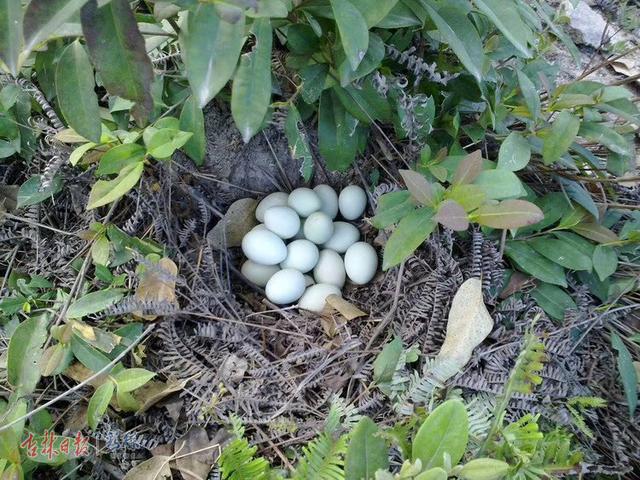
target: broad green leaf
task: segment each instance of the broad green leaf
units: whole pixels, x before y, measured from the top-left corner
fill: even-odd
[[[594,249],[593,260],[593,267],[599,278],[602,282],[616,272],[618,265],[618,256],[614,248],[610,246],[599,245]]]
[[[348,0],[330,0],[331,6],[341,39],[342,46],[352,69],[356,70],[363,59],[367,51],[369,43],[369,34],[367,24],[364,17],[356,7]]]
[[[137,103],[131,112],[139,123],[145,123],[153,107],[153,102],[150,91],[153,78],[153,70],[151,62],[146,52],[144,40],[139,30],[128,0],[113,0],[99,8],[95,0],[90,0],[81,10],[82,29],[93,65],[99,73],[102,82],[109,93]]]
[[[382,350],[375,359],[373,366],[373,378],[375,383],[381,384],[390,382],[396,369],[399,360],[403,350],[402,340],[397,337],[396,338],[384,346]]]
[[[483,166],[481,152],[480,150],[476,150],[462,158],[454,173],[452,183],[456,185],[468,184],[473,183],[476,178],[480,175]]]
[[[196,165],[203,166],[206,152],[206,143],[204,117],[202,110],[198,105],[195,97],[191,96],[184,102],[179,121],[179,128],[183,131],[193,133],[190,139],[184,144],[183,149],[188,156],[193,160]]]
[[[412,449],[412,460],[421,459],[423,468],[445,467],[445,454],[449,454],[451,465],[456,465],[461,459],[466,449],[469,431],[469,422],[466,408],[460,400],[448,400],[436,408],[426,419],[415,436]]]
[[[233,75],[244,40],[244,17],[234,23],[230,23],[220,18],[214,5],[210,3],[199,3],[196,7],[189,11],[186,26],[181,32],[180,42],[188,80],[194,95],[197,99],[199,107],[204,107],[225,85]]]
[[[142,386],[154,377],[156,373],[140,368],[129,368],[121,371],[113,375],[113,378],[116,383],[117,388],[119,392],[130,392]]]
[[[333,90],[349,113],[365,124],[369,124],[376,120],[383,122],[388,122],[391,118],[391,108],[387,99],[380,96],[370,82],[366,82],[362,87],[356,88],[350,85],[344,88],[335,85]]]
[[[617,333],[611,332],[611,341],[612,347],[618,351],[617,360],[617,364],[627,401],[630,418],[633,418],[636,409],[638,404],[638,381],[631,354],[630,353],[623,341]]]
[[[102,235],[96,238],[93,243],[91,247],[91,254],[93,262],[97,265],[107,265],[109,260],[110,250],[110,243],[106,236]]]
[[[482,81],[484,66],[486,59],[483,50],[483,45],[475,27],[464,12],[456,5],[451,5],[446,3],[437,11],[430,5],[425,3],[423,5],[437,28],[440,35],[458,57],[467,70],[475,77],[478,82]]]
[[[291,3],[280,0],[262,0],[257,3],[257,8],[253,8],[253,6],[246,12],[248,17],[260,18],[264,17],[269,18],[285,18],[288,14],[287,4],[291,6]]]
[[[385,46],[383,41],[376,33],[368,32],[368,48],[364,56],[356,69],[353,69],[347,57],[341,60],[341,52],[336,55],[336,63],[338,63],[338,73],[341,86],[345,87],[352,84],[353,81],[361,78],[371,73],[379,67],[385,55]]]
[[[521,92],[524,98],[525,102],[534,122],[541,116],[541,105],[539,92],[532,81],[518,68],[516,72]]]
[[[132,164],[143,162],[146,151],[144,147],[135,143],[118,145],[108,150],[101,158],[98,167],[95,172],[96,175],[104,175],[117,174],[124,168]]]
[[[469,461],[463,466],[458,475],[458,478],[466,480],[499,480],[505,477],[509,471],[511,467],[509,464],[501,460],[489,458],[478,458]]]
[[[69,157],[69,163],[74,166],[79,162],[88,151],[96,147],[97,143],[89,142],[80,146],[73,150]]]
[[[600,123],[590,122],[583,122],[580,126],[578,133],[579,136],[586,138],[594,142],[603,144],[613,152],[617,153],[624,156],[630,156],[634,152],[630,142],[617,132],[611,127]]]
[[[528,241],[529,245],[540,254],[552,261],[568,269],[577,271],[581,270],[590,271],[593,266],[591,258],[575,248],[571,243],[558,239],[549,238],[548,236],[532,239]]]
[[[590,259],[592,259],[595,247],[592,243],[578,235],[574,233],[568,232],[564,232],[560,231],[558,232],[554,232],[555,237],[571,246],[572,248]]]
[[[377,435],[379,428],[370,418],[365,416],[356,425],[350,435],[350,441],[345,455],[344,474],[345,480],[373,480],[375,476],[375,472],[380,469],[385,470],[389,467],[388,456],[388,449],[384,438]]]
[[[444,226],[455,231],[465,231],[469,226],[469,221],[468,216],[464,208],[454,200],[448,199],[439,204],[437,212],[432,218]]]
[[[584,237],[599,243],[604,244],[618,241],[619,240],[616,234],[609,229],[597,223],[591,222],[587,222],[583,223],[579,223],[570,229]]]
[[[130,165],[124,168],[116,178],[108,181],[98,180],[94,185],[91,190],[87,207],[88,210],[108,204],[118,199],[124,195],[137,184],[143,172],[144,165],[142,162]]]
[[[79,318],[99,312],[118,302],[124,295],[124,290],[120,289],[108,289],[90,293],[80,298],[70,305],[66,313],[67,318]]]
[[[87,412],[87,421],[89,426],[92,430],[96,429],[108,407],[114,392],[115,386],[112,381],[107,381],[96,389],[89,402]]]
[[[430,208],[423,207],[415,210],[408,214],[400,221],[387,242],[384,250],[383,259],[383,270],[387,270],[401,263],[411,255],[431,234],[437,223],[433,220],[433,212]]]
[[[326,64],[311,64],[300,69],[299,73],[302,83],[301,95],[305,102],[312,104],[317,101],[325,87],[326,80],[329,70],[329,66]]]
[[[577,308],[575,303],[569,295],[559,287],[547,283],[541,282],[537,287],[530,292],[532,297],[536,302],[545,312],[548,316],[556,320],[564,320],[565,311],[570,309],[574,310]]]
[[[145,130],[144,139],[148,154],[157,159],[168,159],[178,149],[185,145],[192,136],[192,132],[186,132],[172,128],[157,128],[149,127]]]
[[[358,138],[356,134],[357,120],[348,113],[333,93],[326,90],[321,96],[318,117],[319,151],[324,158],[328,167],[333,170],[345,170],[350,166],[356,155],[358,144]]]
[[[40,175],[36,175],[31,177],[19,187],[17,198],[17,208],[20,208],[36,204],[53,197],[56,194],[62,189],[62,180],[56,175],[48,188],[41,189],[41,185],[42,179]]]
[[[48,316],[44,315],[31,317],[18,325],[10,339],[8,348],[6,365],[8,382],[16,388],[19,396],[30,394],[34,391],[41,375],[38,364],[42,354],[42,347],[47,337]]]
[[[286,32],[287,46],[290,52],[297,55],[311,55],[319,49],[319,39],[312,28],[308,25],[300,23],[294,23],[287,28]]]
[[[369,28],[370,28],[376,25],[385,18],[398,2],[398,0],[350,0],[353,5],[357,8],[364,18]]]
[[[580,118],[565,110],[559,113],[552,125],[549,133],[544,140],[544,143],[542,151],[544,163],[548,165],[559,160],[562,155],[566,153],[568,149],[574,141],[578,133],[580,126]]]
[[[571,206],[565,195],[560,192],[552,192],[545,194],[542,198],[537,198],[534,202],[541,210],[543,212],[544,218],[540,221],[527,228],[520,231],[522,233],[542,230],[554,224],[567,213]]]
[[[40,43],[46,40],[53,34],[78,11],[89,0],[31,0],[28,5],[24,17],[24,25],[25,51],[30,51]]]
[[[22,398],[17,398],[4,409],[0,412],[0,427],[16,421],[12,426],[0,431],[0,459],[6,459],[19,466],[21,462],[19,447],[20,442],[24,432],[25,420],[15,421],[24,417],[27,411],[27,404],[26,400]],[[5,470],[3,480],[6,479],[22,478],[22,476],[16,476],[12,477],[7,475],[8,470]]]
[[[21,0],[0,0],[0,60],[12,75],[17,76],[20,68],[20,54],[22,49],[23,39],[23,19],[22,4]]]
[[[565,178],[559,178],[560,183],[566,193],[570,198],[581,206],[597,219],[599,218],[599,210],[593,199],[592,195],[578,182]]]
[[[530,246],[526,243],[521,241],[511,241],[506,244],[505,254],[519,266],[521,270],[545,282],[565,287],[567,286],[565,275],[563,267],[555,263],[538,253]]]
[[[378,229],[386,228],[398,222],[404,217],[416,209],[416,204],[408,191],[402,191],[400,192],[393,192],[384,195],[379,199],[377,212],[375,216],[371,218],[371,224]],[[386,201],[382,201],[384,198]]]
[[[81,364],[93,372],[98,372],[107,366],[110,363],[111,359],[87,343],[75,332],[71,340],[71,347],[73,354]]]
[[[472,221],[492,228],[507,229],[513,229],[535,224],[544,218],[543,212],[535,205],[527,201],[512,199],[493,204],[486,204],[477,209],[471,216]]]
[[[232,115],[236,125],[240,131],[245,144],[259,131],[269,107],[271,98],[271,63],[272,31],[269,19],[261,18],[254,21],[252,30],[256,38],[254,48],[241,56],[240,65],[234,77],[232,89],[231,106]]]
[[[402,168],[399,172],[413,198],[420,204],[424,206],[433,206],[434,196],[433,188],[430,182],[420,173],[412,170],[403,170]]]
[[[496,169],[492,170],[483,170],[474,181],[474,185],[480,186],[489,199],[499,200],[525,196],[526,192],[521,182],[515,173],[507,170],[501,170]]]
[[[422,27],[424,22],[413,12],[409,6],[402,1],[399,1],[383,19],[376,24],[376,27],[390,29],[412,27]]]
[[[533,33],[529,27],[525,24],[517,10],[517,5],[515,1],[505,0],[473,0],[478,7],[496,26],[513,45],[522,53],[525,58],[531,58],[531,53],[528,47],[528,43],[533,43],[534,39]]]
[[[531,155],[531,149],[527,140],[518,132],[511,132],[507,137],[500,147],[498,158],[497,168],[512,171],[517,171],[526,167],[529,162]]]
[[[294,160],[301,159],[301,163],[300,170],[303,177],[306,181],[310,180],[313,172],[313,157],[308,142],[305,128],[299,113],[295,105],[290,104],[285,125],[285,133],[288,140],[289,149],[291,156]]]
[[[438,467],[434,467],[421,473],[415,477],[414,476],[415,480],[447,480],[448,476],[447,471],[442,468]]]
[[[482,188],[479,186],[471,184],[464,184],[462,185],[454,185],[447,189],[444,195],[445,199],[450,199],[455,201],[461,205],[469,213],[485,203],[487,196]]]

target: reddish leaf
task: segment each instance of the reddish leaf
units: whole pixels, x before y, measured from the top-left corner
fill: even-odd
[[[453,180],[452,184],[467,184],[472,183],[481,172],[482,170],[482,158],[480,149],[475,151],[467,155],[458,166],[454,174]]]
[[[434,195],[432,186],[423,175],[415,171],[409,170],[399,170],[400,173],[409,191],[415,200],[421,204],[427,206],[432,205]]]
[[[488,226],[492,228],[505,229],[509,229],[522,227],[534,224],[540,221],[545,217],[541,209],[529,201],[511,199],[513,200],[506,200],[496,204],[489,204],[482,206],[473,213],[472,219],[477,223]]]
[[[599,243],[604,244],[612,242],[617,242],[619,239],[615,233],[600,224],[591,222],[592,223],[581,223],[574,226],[572,230],[584,237]]]
[[[438,211],[434,218],[436,220],[444,226],[456,231],[463,231],[467,229],[469,225],[467,214],[462,206],[453,200],[446,200],[442,202]]]

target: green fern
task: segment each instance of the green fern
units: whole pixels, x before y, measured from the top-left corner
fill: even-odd
[[[606,400],[599,397],[573,397],[567,401],[566,406],[571,415],[575,425],[581,432],[589,438],[593,439],[594,435],[591,429],[587,425],[583,414],[584,410],[594,408],[604,408],[607,404]]]
[[[316,438],[303,448],[303,456],[300,461],[293,478],[296,480],[344,480],[344,457],[347,447],[346,435],[334,439],[330,434],[323,432]]]
[[[255,457],[257,447],[249,445],[248,441],[244,437],[245,427],[237,416],[232,415],[230,419],[232,427],[231,431],[236,438],[229,443],[223,450],[218,461],[222,480],[264,480],[268,478],[270,467],[269,463],[264,457]]]

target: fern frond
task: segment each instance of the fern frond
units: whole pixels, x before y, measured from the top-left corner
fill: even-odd
[[[303,448],[303,455],[297,468],[294,476],[294,480],[344,480],[344,456],[347,447],[346,436],[344,435],[335,440],[328,433],[324,432]]]
[[[247,440],[243,438],[237,438],[227,445],[223,450],[218,461],[220,466],[221,478],[224,480],[263,480],[267,478],[269,467],[268,461],[262,457],[254,457],[257,450],[256,446],[250,446]]]
[[[361,418],[357,408],[352,404],[348,403],[343,399],[335,394],[331,400],[330,408],[325,421],[324,432],[331,436],[336,436],[342,431],[346,432],[350,431]]]

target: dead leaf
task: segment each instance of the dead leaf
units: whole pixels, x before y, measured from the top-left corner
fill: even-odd
[[[141,387],[134,392],[134,396],[141,404],[141,408],[136,412],[139,414],[144,412],[157,403],[171,394],[183,390],[187,383],[187,380],[181,381],[170,381],[169,382],[151,381]]]
[[[351,303],[346,300],[340,296],[335,294],[331,294],[326,298],[326,302],[334,308],[344,317],[348,320],[352,320],[356,318],[369,315],[365,312],[364,312]]]
[[[0,185],[0,208],[10,212],[16,209],[17,205],[17,198],[19,187],[18,185]]]
[[[169,257],[163,257],[157,263],[157,268],[148,267],[141,273],[141,277],[139,285],[133,297],[141,302],[177,304],[175,288],[178,269],[175,263]],[[144,315],[139,311],[133,314],[148,320],[154,320],[158,315]]]
[[[621,58],[611,63],[611,66],[615,72],[619,73],[628,77],[634,76],[638,73],[637,69],[640,65],[635,65],[634,62],[629,59]],[[640,85],[640,79],[638,79],[634,82]]]
[[[77,143],[86,143],[90,141],[80,135],[71,128],[67,128],[59,131],[54,135],[54,139],[62,143],[72,144]]]
[[[217,442],[209,440],[207,433],[203,428],[193,428],[182,437],[175,442],[174,451],[177,469],[181,472],[185,480],[206,480],[220,452],[220,446]]]
[[[172,457],[157,455],[141,463],[129,471],[123,478],[123,480],[155,480],[172,479],[169,463]]]
[[[527,275],[517,271],[513,271],[509,279],[508,283],[503,289],[498,296],[502,299],[505,299],[514,294],[522,290],[527,286],[533,283],[531,277],[527,276]]]
[[[91,326],[79,320],[71,320],[69,323],[74,331],[88,343],[98,349],[106,353],[110,353],[115,347],[120,344],[122,337],[114,334]]]
[[[80,363],[78,362],[74,362],[63,372],[65,376],[67,376],[72,379],[79,383],[81,383],[85,381],[95,373],[90,370]],[[108,374],[104,373],[88,383],[95,388],[99,387],[107,380]]]
[[[235,201],[229,208],[224,216],[207,235],[207,240],[212,248],[222,250],[227,248],[240,246],[244,235],[257,225],[257,221],[255,217],[255,210],[259,201],[251,198],[246,198]]]
[[[233,354],[228,355],[220,368],[220,374],[223,381],[228,382],[237,383],[243,378],[248,366],[248,361]]]

